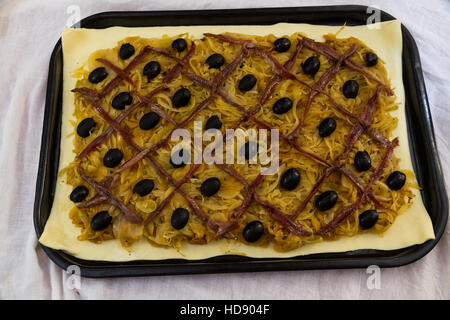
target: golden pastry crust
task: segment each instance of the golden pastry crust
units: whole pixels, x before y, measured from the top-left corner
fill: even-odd
[[[121,40],[115,48],[99,50],[91,54],[85,65],[74,73],[82,78],[77,81],[76,88],[86,88],[101,92],[117,74],[106,65],[109,76],[99,84],[90,83],[88,78],[91,71],[106,64],[98,59],[105,59],[121,69],[125,69],[132,59],[122,60],[119,56],[119,49],[126,42],[135,47],[135,57],[148,46],[166,50],[172,57],[151,50],[129,73],[134,85],[122,79],[116,87],[98,101],[113,120],[124,111],[112,109],[112,99],[121,92],[133,92],[135,104],[143,96],[165,84],[169,90],[159,92],[149,99],[177,123],[184,122],[210,95],[211,89],[200,85],[190,73],[210,82],[240,55],[243,45],[230,39],[247,40],[265,50],[282,66],[293,56],[289,72],[300,80],[282,78],[254,116],[287,137],[291,136],[302,121],[301,134],[293,140],[302,149],[323,159],[328,165],[298,150],[288,143],[281,141],[280,152],[281,166],[276,174],[265,176],[256,189],[256,198],[286,214],[296,214],[294,222],[304,230],[306,234],[296,234],[278,222],[266,207],[254,200],[238,217],[233,218],[233,213],[241,210],[249,191],[244,184],[218,166],[202,164],[181,188],[211,220],[219,224],[229,221],[237,221],[230,234],[239,241],[246,243],[242,236],[243,229],[249,222],[257,220],[262,222],[266,231],[263,237],[252,245],[264,246],[273,241],[276,250],[287,251],[309,243],[365,232],[383,233],[391,226],[396,216],[411,206],[413,195],[409,187],[414,186],[414,174],[408,170],[407,185],[398,191],[392,191],[384,183],[389,173],[399,169],[399,159],[393,156],[388,159],[382,174],[373,184],[373,195],[378,202],[365,201],[344,221],[328,232],[320,232],[341,213],[342,209],[356,202],[362,193],[353,179],[358,179],[360,186],[366,186],[384,159],[388,148],[375,140],[367,131],[374,130],[388,139],[393,139],[392,133],[398,122],[389,112],[397,108],[396,97],[364,74],[344,66],[327,83],[323,90],[308,103],[311,89],[337,62],[304,44],[304,34],[299,33],[288,36],[292,45],[288,51],[280,53],[273,49],[275,35],[253,36],[238,34],[226,34],[230,42],[211,35],[198,40],[186,34],[156,39],[132,37]],[[71,221],[81,228],[80,240],[103,241],[118,237],[125,247],[143,237],[158,245],[180,248],[183,241],[194,243],[209,243],[217,238],[217,231],[207,226],[200,216],[193,214],[188,202],[178,192],[150,222],[148,217],[157,212],[174,188],[146,159],[120,173],[120,179],[111,187],[111,193],[145,221],[144,226],[127,222],[119,208],[106,202],[87,208],[73,208],[70,213]],[[263,55],[254,54],[250,48],[221,86],[228,97],[247,110],[257,107],[260,97],[277,72]],[[90,195],[95,195],[95,189],[84,181],[77,172],[78,165],[95,181],[103,181],[114,175],[115,169],[106,168],[101,161],[108,149],[117,148],[123,152],[125,162],[138,153],[119,133],[113,132],[111,136],[83,158],[75,161],[62,171],[68,183],[74,187],[85,184],[90,190]],[[142,150],[161,141],[171,133],[176,125],[162,118],[156,127],[147,131],[138,127],[141,117],[152,110],[150,105],[142,103],[121,122],[121,126],[133,135],[133,142]],[[389,88],[390,84],[381,58],[377,66],[365,67],[365,54],[373,51],[356,38],[338,39],[332,34],[324,36],[326,45],[342,55],[353,46],[358,45],[351,59]],[[75,128],[84,118],[93,118],[98,126],[88,138],[74,137],[75,154],[79,154],[110,126],[84,95],[75,93]],[[245,113],[218,96],[192,120],[204,123],[211,115],[218,115],[223,124],[222,131],[233,126]],[[371,125],[346,152],[349,136],[357,121],[336,108],[336,104],[349,113],[358,116],[363,113],[370,99],[375,96],[375,105]],[[172,148],[176,143],[171,142],[158,149],[152,156],[174,181],[179,181],[192,169],[193,164],[180,168],[173,168],[169,161]],[[338,202],[333,208],[324,212],[315,207],[314,200],[320,193],[332,189],[338,194]],[[300,172],[301,184],[291,192],[280,187],[280,176],[289,168],[295,168]],[[250,186],[260,173],[261,165],[229,164]],[[172,211],[180,207],[189,208],[191,212],[189,221],[183,229],[175,230],[170,223]],[[379,220],[369,232],[359,228],[358,217],[363,211],[377,208]],[[112,224],[104,230],[94,231],[89,225],[95,213],[107,210],[113,218]],[[372,169],[361,173],[354,169],[353,158],[358,150],[367,151],[372,159]],[[204,197],[200,192],[200,184],[209,177],[217,177],[221,182],[221,189],[212,197]],[[184,108],[174,108],[171,98],[179,88],[190,88],[191,102]],[[317,129],[321,121],[329,116],[337,121],[337,129],[330,137],[322,138]],[[156,183],[153,191],[144,198],[132,192],[134,185],[142,179],[151,179]],[[169,81],[164,81],[178,63],[175,57],[181,60],[194,45],[194,53],[181,73]],[[289,97],[295,106],[288,112],[279,116],[272,111],[272,105],[282,97]],[[311,55],[320,58],[320,70],[312,77],[304,73],[301,66]],[[358,82],[360,89],[356,99],[346,99],[342,93],[343,84],[350,79]],[[148,80],[143,73],[144,66],[151,61],[157,61],[163,70],[156,78]],[[253,74],[257,80],[256,87],[248,92],[241,92],[236,85],[247,74]],[[225,66],[220,69],[209,68],[205,61],[213,53],[220,53],[226,60]],[[342,164],[346,171],[335,169],[315,191],[315,185],[345,151]],[[180,37],[187,39],[188,49],[181,53],[171,48],[172,41]],[[258,130],[261,126],[250,119],[242,123],[238,128]],[[184,126],[193,134],[193,121]]]
[[[422,203],[419,191],[414,188],[409,189],[415,196],[412,206],[405,213],[395,217],[395,223],[380,236],[377,232],[367,232],[357,233],[351,237],[339,236],[337,241],[321,241],[310,244],[303,240],[303,245],[296,249],[285,251],[291,248],[275,248],[274,241],[269,242],[267,247],[260,244],[250,244],[239,241],[221,239],[198,245],[183,241],[180,249],[164,246],[149,245],[148,239],[144,236],[125,251],[119,239],[104,240],[99,244],[89,241],[79,241],[80,228],[75,225],[68,215],[75,205],[68,199],[73,187],[66,183],[65,174],[58,177],[52,210],[39,241],[45,246],[62,250],[78,258],[91,260],[124,261],[148,259],[155,260],[178,258],[193,260],[202,259],[227,254],[236,254],[259,258],[294,257],[300,255],[327,252],[341,252],[360,249],[370,249],[393,250],[421,243],[434,237],[431,221]],[[404,95],[402,81],[402,38],[400,30],[400,20],[381,23],[370,29],[365,26],[339,28],[339,27],[309,25],[305,24],[279,24],[271,26],[200,26],[178,27],[125,28],[117,27],[99,30],[79,29],[64,29],[62,40],[64,56],[63,114],[60,159],[60,169],[69,166],[76,156],[73,150],[73,137],[74,127],[78,122],[74,116],[76,96],[71,91],[82,77],[84,68],[79,68],[88,61],[90,55],[97,50],[116,47],[118,42],[130,37],[161,39],[161,36],[175,37],[187,31],[193,38],[201,39],[205,32],[217,34],[243,32],[241,33],[263,36],[273,33],[277,38],[300,31],[317,41],[324,42],[323,35],[331,33],[338,34],[338,39],[354,37],[362,40],[382,58],[387,70],[392,89],[395,91],[397,109],[389,110],[393,118],[398,118],[398,124],[392,133],[394,137],[398,136],[400,144],[394,151],[396,158],[401,160],[399,167],[412,172],[411,158],[409,149],[404,108]],[[408,176],[409,183],[413,184],[414,176]],[[302,183],[307,179],[302,176]],[[272,201],[278,201],[275,196]]]

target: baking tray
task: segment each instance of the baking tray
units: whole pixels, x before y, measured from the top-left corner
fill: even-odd
[[[406,114],[413,165],[418,182],[423,188],[421,192],[423,201],[432,221],[436,238],[421,244],[397,250],[386,251],[376,250],[361,250],[339,253],[315,254],[290,258],[251,258],[231,255],[193,261],[175,259],[152,261],[110,262],[81,260],[61,251],[42,246],[51,260],[64,269],[71,265],[80,266],[81,276],[90,277],[110,277],[164,275],[289,270],[352,268],[361,268],[376,264],[381,267],[396,267],[416,261],[429,252],[438,242],[444,231],[448,216],[448,201],[434,136],[432,121],[417,47],[409,31],[402,24],[403,48],[403,79],[406,97]],[[190,11],[172,11],[106,12],[90,16],[80,21],[78,27],[99,29],[113,26],[136,27],[183,25],[249,25],[254,24],[267,25],[282,22],[333,25],[358,25],[365,24],[372,11],[365,6],[345,6],[302,7]],[[62,71],[63,65],[61,39],[54,48],[50,61],[41,149],[34,209],[34,223],[37,236],[41,235],[50,212],[54,196],[59,159],[62,98]],[[388,21],[396,18],[381,10],[380,15],[381,21]]]

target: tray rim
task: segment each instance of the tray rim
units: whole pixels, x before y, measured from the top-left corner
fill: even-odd
[[[448,202],[440,163],[437,150],[429,105],[425,87],[418,49],[414,39],[406,27],[402,23],[403,46],[408,45],[413,54],[411,63],[413,67],[414,82],[420,97],[417,101],[420,105],[421,116],[425,118],[423,132],[427,138],[426,149],[427,163],[433,166],[433,179],[442,186],[442,191],[438,193],[435,205],[440,213],[437,223],[433,223],[435,234],[435,240],[429,240],[422,244],[396,250],[383,251],[379,250],[360,250],[336,253],[325,253],[289,258],[266,258],[262,259],[234,256],[223,256],[210,258],[202,260],[190,260],[174,259],[154,261],[150,260],[144,260],[125,262],[112,262],[85,260],[79,259],[59,250],[54,250],[39,243],[51,260],[64,270],[70,265],[76,264],[80,267],[82,277],[113,277],[163,275],[213,273],[323,269],[359,268],[375,265],[382,267],[394,267],[406,265],[416,261],[430,252],[440,239],[444,231],[448,217]],[[251,13],[272,14],[295,10],[304,13],[341,13],[360,14],[367,11],[368,6],[352,5],[342,5],[340,6],[288,7],[237,9],[201,10],[145,11],[116,11],[102,12],[86,17],[79,22],[81,26],[87,26],[101,19],[138,17],[149,16],[161,16],[187,14],[205,16],[229,14],[234,13],[247,14]],[[62,79],[60,74],[59,93],[55,96],[53,91],[58,81],[58,76],[53,72],[55,64],[62,54],[62,46],[60,38],[54,48],[50,59],[43,127],[33,218],[36,235],[39,238],[43,230],[40,211],[40,207],[44,194],[44,187],[45,181],[48,177],[48,143],[51,138],[50,123],[52,116],[51,107],[61,95]],[[381,21],[396,19],[381,9]],[[412,251],[396,258],[395,254],[407,250]],[[373,255],[393,253],[394,258]],[[59,146],[56,157],[59,162]],[[56,130],[61,130],[58,122]],[[232,264],[226,260],[234,260]],[[59,144],[60,134],[57,138]]]

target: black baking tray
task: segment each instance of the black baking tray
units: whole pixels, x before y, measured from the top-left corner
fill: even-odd
[[[414,170],[419,183],[423,188],[421,192],[423,201],[432,221],[436,238],[421,244],[402,249],[389,251],[373,250],[360,250],[341,253],[316,254],[291,258],[280,258],[262,259],[237,256],[220,256],[203,260],[191,261],[179,259],[152,261],[110,262],[81,260],[61,251],[42,246],[51,260],[64,269],[71,265],[80,266],[81,275],[87,277],[111,277],[239,272],[344,268],[361,268],[376,264],[381,267],[396,267],[416,261],[429,252],[438,242],[444,231],[448,216],[448,201],[437,151],[432,122],[418,51],[414,40],[409,31],[402,24],[403,46],[403,79],[406,97],[406,112],[409,138]],[[249,25],[254,24],[267,25],[280,22],[303,23],[330,25],[365,25],[373,11],[364,6],[338,6],[273,8],[188,11],[170,11],[106,12],[90,16],[80,21],[78,27],[100,29],[114,26],[137,27],[191,25]],[[59,159],[62,98],[62,70],[63,66],[61,40],[59,40],[54,49],[50,61],[41,150],[34,208],[34,223],[37,236],[41,235],[50,212],[54,196]],[[396,18],[381,10],[380,15],[381,21],[388,21]]]

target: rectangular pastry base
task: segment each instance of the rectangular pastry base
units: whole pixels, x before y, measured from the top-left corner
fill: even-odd
[[[57,181],[55,196],[51,212],[43,233],[39,240],[41,244],[54,249],[61,250],[80,259],[110,261],[157,260],[180,258],[191,260],[203,259],[226,254],[233,254],[259,258],[285,258],[316,253],[343,252],[362,249],[394,250],[421,243],[434,238],[433,227],[418,190],[413,189],[415,196],[412,207],[397,217],[392,226],[381,236],[370,233],[361,234],[351,237],[342,237],[337,240],[310,244],[288,252],[277,252],[271,247],[266,248],[249,246],[239,242],[224,239],[204,245],[184,244],[180,251],[170,248],[155,248],[144,239],[132,245],[131,253],[124,249],[118,240],[111,240],[98,244],[87,241],[77,241],[80,229],[74,226],[69,217],[69,212],[73,206],[69,199],[71,189],[60,176]],[[66,167],[74,158],[72,138],[67,136],[75,130],[70,122],[74,110],[73,95],[70,90],[74,88],[76,80],[70,73],[81,66],[91,53],[99,49],[116,47],[118,41],[130,36],[138,36],[148,38],[159,38],[165,34],[172,36],[187,32],[199,39],[206,32],[215,33],[232,32],[253,35],[262,35],[273,34],[277,36],[288,35],[298,32],[303,32],[310,38],[321,41],[324,34],[338,32],[341,27],[281,23],[269,26],[199,26],[130,28],[116,27],[104,29],[65,29],[62,37],[64,62],[63,81],[63,111],[59,169]],[[348,26],[340,31],[338,36],[344,38],[352,36],[362,40],[383,59],[400,107],[391,114],[399,119],[394,135],[399,137],[400,145],[394,152],[401,160],[400,167],[413,171],[407,132],[405,110],[405,97],[402,78],[402,44],[401,23],[398,19],[369,26]]]

